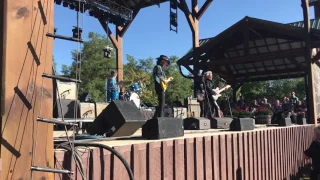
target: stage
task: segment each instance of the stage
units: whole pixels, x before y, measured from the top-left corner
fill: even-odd
[[[94,141],[95,143],[104,144],[112,147],[123,155],[131,167],[136,180],[151,179],[174,179],[178,180],[183,179],[191,180],[198,179],[260,179],[273,180],[298,177],[301,169],[307,162],[303,160],[303,151],[308,147],[311,142],[314,125],[293,125],[289,127],[267,127],[264,125],[257,125],[255,130],[251,131],[242,131],[240,132],[215,129],[205,130],[185,130],[185,135],[182,137],[158,140],[148,140],[141,138],[141,130],[139,130],[131,137],[122,138],[110,140],[104,139]],[[80,151],[87,179],[121,180],[125,180],[129,179],[126,171],[122,163],[116,157],[106,150],[102,150],[99,148],[88,148],[84,147]],[[55,152],[55,164],[56,168],[72,169],[75,173],[75,179],[82,179],[81,175],[76,169],[74,163],[70,163],[70,154],[64,150],[58,149]],[[67,175],[56,174],[54,179],[68,179]],[[54,137],[60,137],[66,133],[54,131]]]

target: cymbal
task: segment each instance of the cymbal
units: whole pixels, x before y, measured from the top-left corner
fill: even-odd
[[[133,82],[129,81],[120,81],[119,80],[118,85],[124,85],[122,86],[129,85]]]

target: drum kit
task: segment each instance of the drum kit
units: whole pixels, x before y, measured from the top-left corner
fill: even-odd
[[[138,109],[140,109],[142,104],[140,97],[142,94],[145,87],[145,86],[141,80],[135,80],[135,83],[132,83],[132,81],[122,81],[118,82],[118,84],[121,88],[122,87],[130,85],[128,90],[125,91],[123,95],[123,100],[126,101],[133,101],[135,105],[136,105]]]

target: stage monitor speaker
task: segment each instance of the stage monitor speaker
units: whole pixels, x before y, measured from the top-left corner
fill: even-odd
[[[209,119],[202,117],[196,118],[192,117],[190,118],[186,118],[182,121],[184,121],[184,129],[187,130],[206,130],[211,128],[211,121]]]
[[[278,126],[291,126],[292,125],[291,120],[291,118],[284,118],[286,119],[281,118],[278,122]]]
[[[142,137],[149,139],[159,139],[168,138],[179,137],[184,135],[183,121],[181,118],[163,117],[158,117],[148,120],[142,127]]]
[[[106,134],[106,136],[113,137],[129,136],[134,134],[146,121],[144,117],[136,106],[133,101],[119,101],[117,100],[110,103],[98,116],[91,125],[87,128],[87,132],[91,135],[101,135]]]
[[[215,129],[219,128],[217,129],[229,129],[230,127],[230,125],[233,120],[233,118],[229,117],[218,118],[216,117],[214,118],[212,118],[211,121],[211,128]]]
[[[252,118],[234,118],[230,125],[230,130],[233,131],[241,131],[254,130],[255,126],[255,120]]]
[[[297,114],[297,119],[296,124],[301,125],[306,125],[307,123],[306,119],[304,114],[299,114],[298,116]]]

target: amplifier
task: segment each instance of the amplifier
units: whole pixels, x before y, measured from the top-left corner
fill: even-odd
[[[175,107],[173,108],[166,108],[164,109],[164,113],[165,117],[169,117],[180,118],[184,119],[187,118],[187,108],[181,107]]]
[[[75,82],[69,82],[57,81],[57,86],[58,90],[57,93],[57,98],[64,99],[69,99],[76,100],[77,98],[76,93],[77,87]]]
[[[95,104],[93,103],[84,103],[80,102],[80,112],[81,118],[94,118],[92,119],[96,118],[95,115]]]

